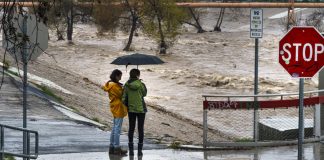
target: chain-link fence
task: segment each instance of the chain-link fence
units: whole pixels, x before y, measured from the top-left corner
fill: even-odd
[[[298,96],[291,94],[283,94],[279,95],[242,96],[204,96],[204,146],[244,146],[242,142],[250,143],[250,146],[261,145],[270,142],[274,146],[276,141],[280,144],[296,142],[298,138],[298,117],[299,113],[298,108]],[[316,135],[320,136],[319,133],[315,133],[316,129],[318,132],[319,124],[319,114],[315,114],[319,111],[318,103],[319,104],[324,102],[324,97],[317,97],[312,94],[307,95],[313,97],[304,97],[304,135],[305,139],[319,139]],[[216,131],[228,138],[222,141],[208,137],[207,133],[211,131]],[[254,104],[254,98],[257,97],[257,102]]]

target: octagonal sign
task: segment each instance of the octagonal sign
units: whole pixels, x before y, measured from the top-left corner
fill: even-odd
[[[2,46],[8,51],[11,56],[19,61],[22,61],[23,54],[22,52],[24,48],[27,53],[27,60],[34,60],[48,48],[48,29],[44,23],[39,21],[36,16],[32,14],[30,15],[15,14],[11,20],[11,22],[6,22],[12,24],[12,28],[8,28],[4,29],[3,36],[3,42]],[[25,23],[26,27],[24,32],[24,17],[25,19]],[[24,40],[26,42],[26,46],[22,45]],[[22,38],[25,33],[26,38]]]
[[[312,27],[294,27],[279,41],[279,62],[288,73],[293,77],[306,78],[310,78],[314,76],[324,65],[324,37],[318,32],[316,28]]]

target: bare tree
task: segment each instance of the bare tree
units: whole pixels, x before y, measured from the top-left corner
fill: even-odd
[[[214,32],[215,31],[221,32],[221,25],[224,17],[225,9],[226,8],[221,8],[218,19],[217,18],[217,22],[214,28]]]
[[[221,8],[219,12],[219,14],[216,25],[215,24],[214,31],[222,32],[221,31],[221,27],[225,13],[225,8]],[[231,8],[230,11],[231,11],[232,19],[236,19],[240,16],[242,15],[242,10],[239,8]],[[227,0],[222,0],[222,2],[227,2]]]
[[[124,0],[125,5],[129,12],[129,16],[130,15],[128,19],[130,20],[131,24],[129,35],[128,41],[124,49],[122,50],[127,51],[129,51],[133,38],[135,31],[139,26],[138,25],[140,19],[139,14],[140,7],[137,0],[133,1],[132,0],[132,4],[130,4],[129,0]]]
[[[73,0],[69,0],[71,1],[65,1],[67,2],[66,5],[66,10],[67,14],[66,18],[67,22],[67,38],[69,43],[72,43],[73,28],[74,20],[74,6],[73,2],[74,4]]]
[[[76,4],[76,0],[52,0],[51,2],[51,6],[47,13],[48,19],[48,24],[50,28],[55,29],[57,34],[58,40],[64,40],[64,34],[66,34],[67,40],[71,43],[72,43],[73,37],[73,31],[74,23],[79,21],[85,23],[89,21],[93,8],[93,6],[89,6],[83,7],[84,6],[79,6]],[[93,0],[80,0],[78,1],[85,2],[92,2]]]
[[[201,13],[199,9],[188,8],[189,14],[190,14],[192,18],[191,21],[180,20],[184,23],[192,26],[193,26],[197,29],[197,33],[202,33],[206,32],[201,25],[200,21]],[[190,22],[193,21],[195,22]]]
[[[144,25],[143,29],[145,33],[156,40],[159,44],[159,54],[166,54],[167,49],[174,41],[176,37],[179,33],[179,29],[181,28],[182,23],[179,22],[186,18],[188,14],[184,10],[184,8],[180,8],[175,5],[176,0],[145,0],[143,4],[142,21]]]

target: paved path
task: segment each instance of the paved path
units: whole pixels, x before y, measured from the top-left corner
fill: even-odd
[[[97,127],[86,122],[86,123],[72,119],[62,113],[53,107],[54,105],[48,100],[46,100],[45,95],[41,95],[37,89],[29,87],[28,96],[28,108],[27,112],[28,116],[27,124],[27,128],[33,130],[38,131],[39,135],[39,154],[53,154],[72,153],[95,152],[107,152],[108,149],[110,132],[106,132],[98,129]],[[6,75],[4,83],[0,91],[0,123],[17,127],[22,127],[22,93],[19,89],[22,84],[7,76]],[[6,129],[5,132],[6,137],[5,142],[5,151],[13,151],[16,153],[22,153],[22,133],[21,133]],[[153,144],[148,141],[146,141],[145,149],[152,149],[163,148],[163,146]],[[121,137],[121,145],[127,147],[127,138],[125,132]],[[36,93],[39,96],[35,96]]]

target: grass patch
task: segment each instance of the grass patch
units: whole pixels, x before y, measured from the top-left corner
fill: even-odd
[[[99,118],[95,117],[91,119],[94,121],[100,123],[100,122]]]
[[[162,139],[164,138],[157,138],[156,140],[156,144],[161,144],[162,143]]]
[[[5,155],[4,158],[4,160],[15,160],[15,158],[13,156],[9,155]]]
[[[73,110],[75,112],[80,114],[81,113],[77,108],[73,107],[67,107]]]
[[[251,138],[239,138],[235,139],[235,142],[253,142],[253,139]]]
[[[18,77],[19,77],[19,74],[16,72],[10,70],[6,70],[9,74],[14,75]]]
[[[3,62],[3,67],[5,70],[9,70],[8,69],[10,66],[10,62],[6,60],[4,61]]]
[[[179,144],[181,143],[177,141],[173,141],[170,145],[169,148],[175,149],[179,149],[181,144]]]
[[[35,83],[33,83],[36,87],[42,90],[43,92],[44,93],[50,96],[56,100],[57,101],[61,103],[62,103],[63,99],[60,97],[54,94],[54,93],[51,89],[46,86],[37,84]]]

